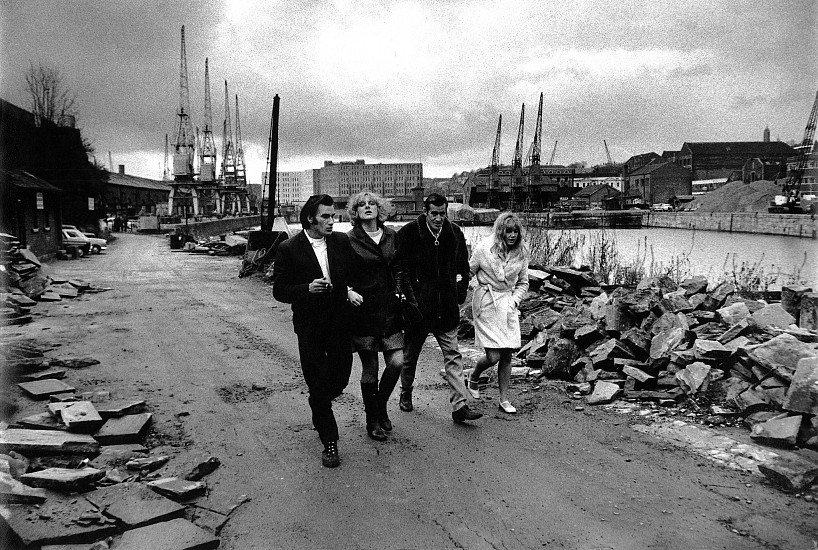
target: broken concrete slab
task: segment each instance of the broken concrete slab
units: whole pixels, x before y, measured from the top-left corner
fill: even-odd
[[[814,415],[818,415],[818,357],[810,357],[799,360],[783,403],[783,408],[790,411],[799,412]]]
[[[123,444],[119,445],[102,446],[99,455],[92,460],[89,465],[96,468],[103,469],[116,466],[123,466],[129,461],[138,458],[144,458],[148,452],[147,448],[138,444]]]
[[[186,507],[185,518],[194,523],[198,526],[215,535],[218,536],[228,521],[230,516],[205,508],[193,505]]]
[[[102,518],[96,521],[84,521],[83,516],[87,514],[98,514],[92,505],[83,499],[51,495],[47,501],[38,507],[34,505],[14,505],[0,506],[0,523],[4,523],[12,541],[18,541],[25,546],[40,547],[46,544],[57,544],[95,541],[116,532],[114,524]]]
[[[94,468],[87,467],[79,469],[57,468],[50,468],[40,471],[23,474],[19,479],[24,483],[32,487],[45,488],[65,493],[76,492],[86,489],[93,483],[104,477],[104,472]]]
[[[684,340],[685,331],[678,326],[667,331],[658,334],[651,339],[649,357],[653,360],[657,360],[663,357],[668,357],[673,350]]]
[[[36,488],[32,488],[22,483],[16,479],[10,474],[5,472],[0,472],[0,502],[18,504],[38,504],[43,502],[48,498],[48,494],[44,489]]]
[[[62,298],[74,298],[78,297],[78,290],[71,285],[66,283],[64,284],[53,284],[46,287],[46,292],[53,292],[57,294]]]
[[[694,357],[698,360],[702,361],[719,362],[725,359],[731,355],[732,351],[716,340],[697,339],[694,343],[693,347]]]
[[[216,470],[221,464],[220,460],[216,457],[209,457],[209,458],[195,466],[185,477],[186,480],[192,481],[196,481]]]
[[[796,319],[798,319],[800,314],[800,306],[803,295],[813,290],[812,288],[802,285],[783,285],[781,295],[781,305],[787,313],[788,313]]]
[[[176,501],[183,501],[204,494],[206,490],[206,483],[199,481],[192,481],[179,479],[178,477],[170,477],[148,482],[147,486],[161,495]]]
[[[141,550],[159,548],[166,550],[208,550],[217,548],[220,543],[218,538],[192,523],[184,519],[176,519],[169,521],[128,531],[124,533],[116,548],[120,550]]]
[[[603,381],[598,381],[595,385],[593,392],[588,398],[587,403],[590,404],[603,404],[611,402],[622,390],[617,384]]]
[[[103,425],[104,421],[90,401],[69,402],[60,412],[61,419],[66,426],[71,432],[82,433],[91,433],[95,432]]]
[[[717,339],[718,342],[724,344],[740,336],[745,333],[750,329],[751,323],[749,317],[739,321],[731,326],[728,330],[722,333]]]
[[[779,456],[763,464],[759,464],[758,469],[762,473],[775,485],[788,492],[795,492],[807,490],[818,480],[818,463],[806,460],[796,456],[784,457]]]
[[[644,383],[651,379],[654,379],[655,377],[645,372],[640,369],[630,365],[622,367],[622,372],[626,375],[634,379]]]
[[[795,446],[802,419],[801,415],[789,416],[785,413],[759,424],[755,424],[752,428],[750,436],[754,439],[764,442],[766,444],[788,447]]]
[[[8,454],[0,454],[0,470],[11,475],[14,479],[19,479],[19,476],[27,471],[30,463],[26,457],[11,450]]]
[[[719,309],[715,312],[720,320],[726,325],[731,326],[745,319],[750,316],[750,312],[749,308],[745,302],[736,302],[734,303]]]
[[[83,495],[86,500],[102,510],[105,514],[118,520],[130,529],[151,525],[182,517],[185,509],[180,505],[158,494],[141,483],[126,482],[101,488]],[[166,548],[165,543],[157,547]]]
[[[76,391],[74,387],[60,380],[52,379],[47,379],[30,382],[19,383],[18,386],[30,396],[35,399],[44,399],[53,394]]]
[[[801,299],[801,306],[798,324],[800,328],[811,330],[818,330],[818,293],[814,292],[804,293]]]
[[[104,425],[94,434],[94,438],[102,444],[107,445],[136,442],[143,434],[150,422],[152,417],[152,413],[142,413],[133,415],[126,415],[122,417],[107,419]]]
[[[27,429],[44,430],[60,430],[67,431],[67,427],[58,419],[48,412],[43,412],[32,415],[16,420],[15,424]]]
[[[778,303],[773,303],[766,306],[750,315],[752,320],[758,327],[763,329],[771,327],[786,328],[792,324],[797,324],[796,319],[791,315]]]
[[[99,452],[100,446],[99,442],[89,435],[66,432],[43,430],[17,429],[0,429],[0,452],[15,451],[26,456],[33,456],[47,454],[68,454],[95,455]]]
[[[58,302],[62,300],[59,294],[51,290],[47,290],[40,295],[36,298],[41,302]]]
[[[706,292],[708,281],[706,277],[699,275],[686,279],[679,283],[680,288],[684,289],[686,297],[693,296],[692,295]]]

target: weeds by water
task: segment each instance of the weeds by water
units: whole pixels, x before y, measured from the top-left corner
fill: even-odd
[[[531,227],[527,234],[527,243],[529,247],[532,262],[538,264],[546,266],[555,266],[559,265],[566,266],[573,265],[585,242],[585,236],[574,231],[568,230],[561,230],[557,232],[538,227]]]
[[[756,293],[769,291],[771,287],[798,284],[805,284],[802,273],[807,261],[807,255],[805,251],[803,260],[800,266],[794,267],[791,273],[784,272],[780,267],[773,264],[768,268],[763,267],[764,253],[756,262],[738,261],[735,254],[731,253],[727,254],[722,268],[723,274],[720,281],[729,282],[735,286],[738,295],[744,297],[752,297]]]

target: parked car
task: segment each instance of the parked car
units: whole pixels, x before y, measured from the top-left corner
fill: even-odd
[[[64,225],[62,230],[63,236],[63,244],[71,246],[78,246],[87,254],[98,254],[107,249],[107,241],[88,234],[82,232],[75,228],[66,228]]]
[[[652,205],[651,209],[654,211],[672,211],[673,209],[671,205],[666,203],[657,203]]]
[[[86,237],[90,242],[90,253],[97,254],[101,253],[101,251],[107,249],[107,240],[97,237],[92,233],[80,231],[76,226],[63,224],[62,229],[76,232]]]

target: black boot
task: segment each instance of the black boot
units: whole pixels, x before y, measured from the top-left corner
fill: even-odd
[[[408,412],[413,410],[412,393],[411,387],[409,390],[403,390],[400,392],[399,403],[399,408],[403,411]]]
[[[382,429],[388,432],[394,428],[388,415],[388,402],[400,376],[401,368],[395,368],[391,369],[387,366],[382,375],[379,384],[378,398],[379,412],[379,422]]]
[[[386,434],[381,427],[379,423],[378,390],[378,382],[367,383],[361,382],[361,390],[365,408],[366,420],[366,428],[368,436],[373,439],[379,441],[385,441],[387,438]]]

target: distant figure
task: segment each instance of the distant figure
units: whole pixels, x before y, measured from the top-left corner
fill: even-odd
[[[472,301],[473,321],[475,329],[475,343],[485,348],[485,356],[479,359],[468,381],[468,388],[473,398],[480,398],[478,382],[480,373],[498,363],[499,409],[509,415],[518,412],[508,399],[508,391],[513,351],[521,346],[521,338],[518,308],[528,289],[528,271],[529,255],[524,239],[523,227],[518,217],[509,211],[499,215],[494,224],[493,234],[485,238],[474,250],[469,263],[471,276],[477,279]]]
[[[348,212],[353,229],[348,233],[352,247],[356,254],[355,263],[355,279],[349,291],[349,300],[353,307],[351,321],[353,351],[358,353],[362,368],[360,385],[366,414],[366,430],[369,437],[383,442],[393,427],[387,411],[387,403],[401,374],[404,340],[401,322],[401,306],[399,297],[402,278],[396,259],[397,235],[394,230],[384,225],[387,214],[384,200],[377,194],[370,191],[363,191],[352,196],[348,203]],[[385,368],[379,384],[378,375],[379,364],[378,353],[383,353]]]
[[[113,231],[118,233],[121,229],[121,218],[117,216],[117,217],[114,218],[113,225]]]
[[[300,219],[303,231],[281,243],[277,251],[273,271],[273,296],[277,301],[292,304],[294,331],[297,335],[301,367],[308,390],[313,424],[323,445],[322,464],[326,467],[337,467],[340,463],[338,448],[339,431],[332,409],[332,400],[342,394],[351,374],[352,358],[349,333],[348,274],[348,263],[353,254],[347,234],[333,232],[334,217],[333,200],[328,194],[310,196],[300,212]]]
[[[480,418],[482,414],[471,410],[467,403],[469,395],[463,379],[463,360],[458,348],[457,331],[460,319],[459,305],[466,301],[469,277],[468,254],[464,235],[458,226],[447,219],[447,198],[434,192],[424,199],[424,213],[398,231],[398,258],[401,269],[405,272],[409,283],[404,290],[409,300],[417,305],[424,318],[419,324],[405,328],[404,363],[401,376],[400,410],[412,411],[414,407],[412,399],[413,387],[418,359],[429,332],[434,335],[442,351],[445,365],[445,378],[449,384],[453,420],[458,423]]]

